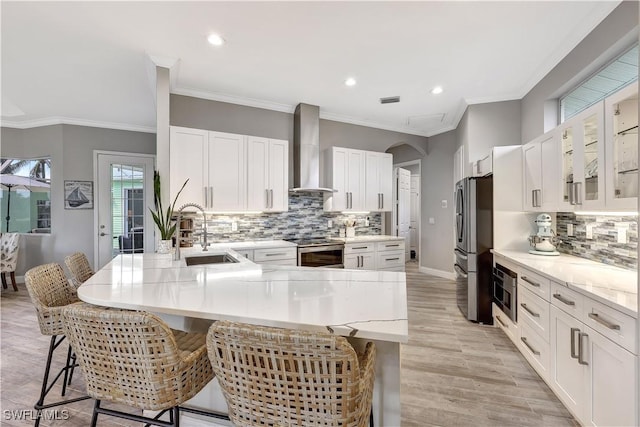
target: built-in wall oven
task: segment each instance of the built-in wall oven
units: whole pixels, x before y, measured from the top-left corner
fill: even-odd
[[[338,268],[343,268],[344,244],[340,242],[332,241],[325,238],[313,239],[289,240],[298,244],[298,266],[313,267]]]
[[[506,267],[498,263],[496,263],[493,269],[493,302],[515,323],[517,320],[517,274]]]

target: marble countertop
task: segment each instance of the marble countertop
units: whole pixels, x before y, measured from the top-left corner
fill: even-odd
[[[342,238],[338,237],[331,238],[331,240],[340,241],[346,243],[373,242],[380,242],[389,241],[404,240],[404,238],[402,237],[386,235],[365,235],[361,236],[358,236],[346,238]]]
[[[194,248],[182,251],[182,260],[174,261],[171,254],[126,254],[118,256],[78,288],[79,299],[93,304],[212,320],[224,319],[269,326],[321,331],[333,330],[337,334],[385,341],[406,343],[408,338],[407,302],[405,273],[262,265],[256,264],[242,257],[232,249],[201,251]],[[210,255],[224,252],[238,259],[239,263],[186,266],[184,256]]]
[[[608,305],[634,317],[638,317],[638,289],[637,272],[616,267],[582,258],[564,254],[557,256],[540,256],[518,251],[493,249],[492,252],[497,255],[505,257],[516,264],[529,268],[554,281],[559,282],[604,304]]]
[[[214,242],[209,245],[209,250],[223,250],[227,248],[234,249],[243,249],[247,250],[258,249],[263,249],[289,247],[297,247],[298,244],[283,240],[255,240],[251,241],[218,242]],[[195,243],[194,248],[200,248],[199,244]],[[182,251],[186,250],[191,248],[181,248]]]

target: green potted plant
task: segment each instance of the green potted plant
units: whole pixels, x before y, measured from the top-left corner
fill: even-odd
[[[172,222],[172,218],[177,200],[180,194],[188,182],[188,178],[184,183],[174,199],[172,204],[165,211],[162,203],[161,194],[161,188],[160,175],[158,171],[154,171],[154,199],[155,211],[149,208],[152,214],[155,223],[160,232],[160,241],[158,245],[157,253],[170,253],[172,246],[172,238],[176,228],[176,224]]]

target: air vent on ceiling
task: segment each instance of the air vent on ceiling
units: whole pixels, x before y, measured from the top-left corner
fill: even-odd
[[[380,103],[383,104],[396,103],[400,102],[400,98],[399,96],[396,96],[392,97],[380,98]]]

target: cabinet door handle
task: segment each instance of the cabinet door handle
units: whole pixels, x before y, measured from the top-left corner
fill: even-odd
[[[496,315],[496,319],[503,327],[508,328],[508,325],[504,323],[501,319],[499,315]]]
[[[540,287],[541,285],[539,283],[535,282],[533,282],[525,276],[522,276],[521,279],[526,282],[535,287]]]
[[[536,207],[535,196],[535,190],[531,190],[531,205],[532,207]]]
[[[588,365],[588,362],[585,361],[583,357],[583,340],[584,338],[588,338],[588,334],[580,332],[578,336],[578,345],[579,349],[578,356],[578,360],[579,364],[584,365]]]
[[[398,260],[401,258],[396,257],[394,258],[387,258],[384,260],[389,261]]]
[[[534,349],[528,342],[526,338],[527,337],[521,337],[520,339],[529,350],[535,355],[540,355],[540,352]]]
[[[521,307],[531,315],[535,317],[540,317],[540,315],[539,314],[534,312],[529,308],[528,308],[526,304],[522,303],[521,302]]]
[[[366,245],[365,247],[355,247],[352,249],[356,250],[363,249],[367,249]]]
[[[283,256],[287,254],[284,253],[269,253],[265,254],[265,256]]]
[[[576,198],[575,183],[572,183],[570,187],[569,195],[570,197],[570,203],[571,205],[575,205],[576,203]]]
[[[265,207],[268,208],[269,208],[269,190],[267,189],[265,189],[265,196],[266,198],[265,203]]]
[[[208,207],[208,189],[205,185],[205,187],[203,187],[204,197],[204,203],[205,207]]]
[[[537,192],[537,197],[538,207],[541,207],[541,189],[538,189]]]
[[[575,200],[575,204],[580,205],[582,205],[582,182],[576,182],[578,183],[574,183],[575,189],[575,193],[576,195]]]
[[[570,333],[571,337],[571,357],[575,359],[578,359],[578,355],[575,351],[575,333],[578,332],[579,334],[580,330],[577,328],[571,328]]]
[[[603,325],[609,329],[614,330],[619,330],[621,329],[620,325],[614,324],[602,318],[596,313],[588,313],[588,317]]]
[[[384,193],[381,193],[381,209],[384,209]]]
[[[214,191],[213,186],[211,186],[209,187],[210,191],[210,205],[209,207],[213,208],[214,200]]]
[[[391,247],[398,247],[401,245],[399,244],[388,244],[384,246],[388,248]]]
[[[270,189],[270,208],[273,208],[273,199],[274,201],[273,194],[273,189]]]
[[[559,300],[565,304],[571,306],[575,306],[575,302],[567,299],[560,294],[556,294],[558,293],[554,294],[553,293],[553,297]]]

